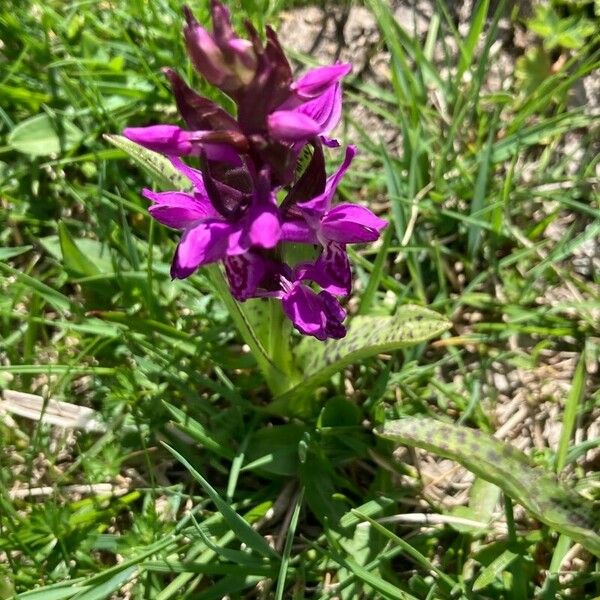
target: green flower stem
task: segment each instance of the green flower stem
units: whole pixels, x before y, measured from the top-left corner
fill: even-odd
[[[251,322],[247,317],[242,306],[232,297],[222,272],[218,265],[208,265],[205,270],[216,291],[228,310],[240,334],[250,349],[271,391],[275,395],[285,392],[297,382],[290,345],[290,331],[278,302],[274,300],[268,300],[271,304],[269,314],[270,321],[269,328],[269,335],[267,340],[261,340]]]

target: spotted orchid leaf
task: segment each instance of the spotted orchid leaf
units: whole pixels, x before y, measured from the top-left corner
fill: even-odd
[[[383,436],[406,445],[417,447],[456,461],[479,477],[498,486],[509,496],[522,505],[539,521],[577,541],[595,555],[600,556],[600,536],[596,533],[600,516],[585,498],[559,481],[554,474],[534,465],[524,453],[512,446],[474,429],[442,423],[433,419],[419,418],[405,418],[387,423],[377,431]]]
[[[349,365],[384,352],[388,352],[421,343],[438,336],[451,327],[451,323],[439,314],[429,309],[414,305],[405,305],[395,315],[386,317],[364,316],[355,317],[349,325],[348,332],[344,338],[321,343],[306,337],[299,345],[296,351],[296,361],[303,375],[301,382],[277,398],[270,408],[278,412],[282,411],[292,414],[302,414],[310,410],[310,404],[305,400],[315,388],[325,382],[333,375]]]

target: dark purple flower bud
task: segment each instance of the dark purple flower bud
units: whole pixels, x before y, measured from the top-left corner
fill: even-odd
[[[171,88],[180,114],[190,129],[197,130],[228,130],[240,132],[239,126],[236,120],[223,109],[210,100],[201,96],[191,89],[179,75],[172,69],[164,67],[163,72],[168,78],[171,84]]]
[[[184,35],[188,52],[196,70],[210,82],[227,93],[232,93],[251,82],[255,73],[257,59],[252,42],[236,37],[231,25],[228,9],[216,0],[212,1],[211,5],[214,33],[210,33],[199,24],[188,7],[184,5],[184,12],[187,24],[184,28]]]

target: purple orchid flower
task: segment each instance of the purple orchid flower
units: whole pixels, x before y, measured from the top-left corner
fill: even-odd
[[[290,191],[291,202],[284,201],[289,207],[282,228],[282,240],[290,242],[316,244],[322,245],[322,251],[317,261],[310,271],[312,278],[325,290],[337,295],[344,295],[350,293],[351,283],[350,263],[344,247],[348,244],[375,241],[388,223],[377,217],[368,208],[353,204],[342,203],[332,207],[332,201],[338,185],[356,154],[356,148],[350,145],[347,149],[344,160],[336,172],[325,181],[319,179],[318,174],[322,173],[324,161],[321,146],[316,144],[312,160],[296,188]],[[316,183],[318,190],[312,198],[305,199],[307,191]]]
[[[326,135],[337,126],[341,117],[342,107],[341,79],[351,71],[351,64],[338,64],[330,66],[317,68],[310,71],[300,78],[290,86],[290,95],[287,100],[267,117],[269,133],[276,139],[287,142],[307,141],[317,135]]]
[[[294,81],[289,63],[274,31],[268,26],[264,43],[254,28],[247,22],[248,41],[235,36],[228,10],[217,0],[211,0],[213,31],[209,32],[198,23],[186,6],[184,34],[187,48],[197,72],[232,98],[237,107],[236,118],[195,91],[172,69],[162,69],[169,80],[177,108],[188,129],[169,124],[125,128],[124,135],[135,143],[165,155],[192,184],[192,191],[155,192],[144,188],[143,195],[151,201],[150,214],[161,223],[182,232],[170,269],[173,278],[188,278],[199,266],[222,261],[232,294],[239,302],[254,298],[279,298],[284,312],[300,333],[322,340],[343,337],[346,332],[343,322],[346,314],[336,297],[347,295],[351,288],[351,272],[346,245],[376,240],[387,223],[362,206],[346,203],[332,204],[337,187],[357,152],[350,146],[339,169],[327,178],[323,147],[339,147],[339,142],[326,137],[341,120],[341,81],[352,69],[348,63],[315,68]],[[316,249],[314,260],[290,266],[281,258],[288,255],[283,243],[305,243]],[[307,144],[314,147],[310,163],[297,179],[298,157]],[[200,161],[201,171],[180,160],[184,155]],[[276,196],[288,192],[278,206]]]
[[[176,191],[164,192],[154,192],[148,189],[143,190],[143,195],[154,203],[149,209],[150,214],[158,221],[170,227],[182,230],[183,234],[176,251],[171,268],[171,275],[175,278],[186,278],[201,266],[247,252],[250,247],[271,248],[277,245],[280,235],[280,224],[274,197],[269,187],[266,173],[259,174],[254,192],[249,194],[231,187],[214,179],[207,169],[204,174],[190,167],[177,158],[172,158],[172,164],[193,183],[194,193]]]
[[[251,251],[244,254],[228,257],[225,261],[225,267],[232,294],[236,299],[242,301],[255,297],[268,297],[280,299],[285,313],[300,333],[313,336],[320,340],[343,337],[347,333],[343,323],[346,313],[332,293],[324,289],[317,293],[309,285],[311,281],[320,284],[314,277],[314,265],[302,264],[293,269],[266,256],[257,251]]]

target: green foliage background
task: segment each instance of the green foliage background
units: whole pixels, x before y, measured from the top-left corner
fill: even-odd
[[[342,133],[358,139],[362,154],[339,193],[368,203],[392,222],[379,246],[354,249],[357,286],[349,308],[363,318],[395,319],[407,304],[426,305],[454,324],[441,340],[358,360],[309,384],[316,388],[301,413],[289,415],[290,395],[274,403],[255,358],[246,349],[205,271],[185,281],[171,281],[167,272],[177,235],[151,222],[139,190],[153,180],[101,136],[132,126],[178,119],[159,67],[174,66],[208,96],[215,94],[192,73],[181,40],[181,6],[176,0],[105,2],[32,1],[0,4],[0,388],[40,394],[47,415],[49,397],[95,410],[97,429],[64,429],[0,410],[0,598],[157,598],[512,598],[592,598],[600,595],[598,560],[582,549],[580,567],[562,577],[571,542],[560,518],[535,521],[513,508],[511,498],[477,472],[466,506],[454,511],[427,496],[427,483],[412,462],[393,459],[395,443],[372,433],[373,427],[419,414],[466,425],[483,433],[496,431],[494,371],[534,370],[547,352],[570,351],[580,356],[570,393],[564,398],[560,444],[531,453],[533,464],[547,471],[566,472],[574,495],[598,500],[598,472],[577,460],[599,441],[574,442],[574,428],[598,413],[600,274],[594,264],[583,274],[573,268],[573,257],[600,237],[598,116],[572,101],[573,91],[600,66],[598,17],[592,2],[553,3],[527,17],[505,3],[478,2],[466,33],[459,33],[452,7],[437,2],[424,41],[398,25],[385,1],[367,1],[390,57],[387,86],[351,77],[345,89],[347,106],[360,104],[398,132],[398,148],[387,147],[347,110]],[[517,59],[511,87],[491,92],[486,84],[502,19],[536,36],[534,45]],[[238,25],[248,17],[260,28],[291,6],[284,1],[235,4],[233,14]],[[583,150],[574,167],[564,141],[575,132]],[[433,525],[394,519],[411,514],[431,514]],[[206,3],[190,2],[200,22],[208,19]],[[445,50],[443,70],[433,56],[438,41]],[[548,292],[569,289],[567,299],[548,300]],[[559,240],[546,233],[567,218]],[[314,353],[300,346],[300,357],[308,365]],[[440,40],[453,38],[457,56]],[[293,54],[301,68],[313,59]]]

